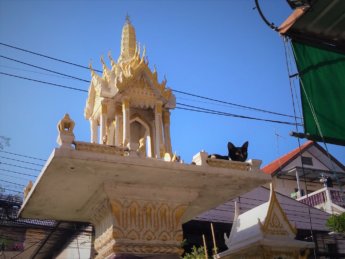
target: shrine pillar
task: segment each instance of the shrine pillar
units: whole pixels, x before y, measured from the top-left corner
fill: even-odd
[[[100,133],[99,144],[102,144],[106,142],[107,136],[107,104],[102,102],[101,105],[100,125]]]
[[[122,144],[123,134],[123,122],[122,109],[121,105],[117,105],[115,109],[115,146],[119,146]]]
[[[108,129],[107,139],[107,143],[105,144],[112,145],[113,147],[114,143],[115,129],[115,121],[112,121],[109,126]]]
[[[98,127],[97,120],[92,117],[90,117],[89,121],[90,121],[91,137],[91,143],[97,143],[98,135]]]
[[[157,102],[155,106],[155,150],[156,158],[161,158],[161,154],[160,149],[162,142],[162,104],[161,102]]]
[[[167,110],[166,109],[163,113],[163,118],[164,132],[165,148],[165,152],[172,154],[172,150],[170,134],[170,112]]]
[[[130,115],[129,100],[128,98],[124,98],[122,102],[123,123],[123,145],[124,147],[127,146],[130,140]]]

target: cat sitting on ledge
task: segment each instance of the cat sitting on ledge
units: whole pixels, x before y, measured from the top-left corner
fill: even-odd
[[[213,158],[226,160],[239,161],[243,162],[246,161],[248,154],[248,146],[249,144],[247,140],[242,146],[243,147],[236,147],[230,142],[228,142],[228,156],[224,156],[216,154],[209,155],[208,158]]]

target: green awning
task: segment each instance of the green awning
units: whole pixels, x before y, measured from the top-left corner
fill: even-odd
[[[345,145],[345,55],[336,52],[332,52],[327,50],[300,43],[296,41],[292,41],[297,68],[299,72],[302,103],[305,135],[309,135],[308,138],[317,141],[323,141],[336,144]]]

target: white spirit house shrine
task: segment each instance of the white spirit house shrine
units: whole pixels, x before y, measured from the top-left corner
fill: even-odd
[[[91,142],[76,141],[73,131],[75,122],[67,115],[58,123],[58,147],[54,149],[33,186],[26,196],[19,216],[26,218],[51,219],[61,221],[91,222],[95,229],[94,247],[97,252],[97,258],[179,258],[183,251],[181,244],[183,240],[182,224],[192,219],[201,213],[270,181],[270,177],[259,170],[261,161],[253,159],[245,162],[241,162],[208,158],[207,152],[200,152],[193,157],[193,164],[184,164],[173,157],[170,135],[170,110],[175,107],[175,98],[171,90],[166,87],[166,79],[159,83],[156,69],[150,70],[144,48],[142,52],[136,41],[135,30],[127,17],[122,33],[120,56],[116,63],[109,54],[111,67],[107,66],[102,58],[103,74],[99,75],[90,67],[92,76],[85,111],[85,118],[90,121]]]

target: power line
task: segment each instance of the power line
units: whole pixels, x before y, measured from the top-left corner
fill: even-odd
[[[25,187],[25,185],[20,184],[9,181],[3,180],[4,179],[0,179],[0,182],[3,182],[11,184],[16,185],[23,187]]]
[[[0,41],[0,45],[1,45],[18,50],[29,53],[35,55],[50,59],[56,61],[71,65],[82,68],[86,69],[90,69],[86,66],[80,65],[78,64],[63,60],[46,55],[39,53],[31,51],[21,48],[13,46],[8,44],[2,43]],[[101,73],[102,73],[102,71],[95,69],[94,70]]]
[[[191,108],[177,107],[175,108],[180,109],[187,110],[197,112],[206,113],[224,116],[240,118],[247,119],[262,121],[275,123],[291,125],[295,125],[295,123],[291,122],[275,120],[265,119],[247,116],[234,114],[230,113],[223,112],[210,109],[203,108],[195,106],[180,103],[176,103],[183,106],[189,107]]]
[[[58,84],[47,82],[30,78],[20,76],[12,74],[1,72],[0,73],[1,74],[13,77],[22,79],[37,82],[42,84],[46,84],[55,86],[67,89],[78,91],[84,92],[88,92],[87,90],[71,87]]]
[[[46,162],[45,161],[47,160],[39,158],[35,157],[33,157],[29,156],[16,153],[6,151],[2,150],[0,150],[0,152],[1,152],[17,156],[28,158],[42,161]]]
[[[11,158],[0,156],[0,158],[6,159],[9,160],[18,162],[25,163],[32,165],[43,167],[43,165],[34,163],[28,162],[21,160],[19,160]]]
[[[280,113],[270,111],[262,109],[251,107],[243,105],[233,103],[225,101],[219,100],[212,98],[202,96],[185,92],[184,91],[174,90],[172,89],[173,92],[175,92],[191,96],[195,97],[212,101],[216,102],[233,106],[235,106],[248,109],[272,114],[282,116],[288,117],[295,118],[294,116]]]
[[[0,176],[5,179],[9,178],[13,178],[14,180],[18,181],[18,180],[27,182],[34,178],[34,177],[21,176],[13,175],[8,174],[7,172],[0,172]],[[4,170],[2,170],[0,169],[2,171]]]
[[[22,194],[22,192],[15,190],[4,187],[1,187],[4,189],[8,191],[17,193]]]
[[[183,106],[190,107],[192,108],[175,107],[178,109],[186,110],[205,113],[217,115],[229,116],[234,117],[246,119],[250,119],[255,120],[276,123],[291,125],[295,125],[294,123],[290,122],[275,120],[265,119],[259,118],[240,115],[228,113],[220,111],[217,111],[200,107],[180,103],[178,104]],[[78,88],[70,87],[58,84],[48,82],[19,76],[11,74],[0,72],[0,74],[1,74],[18,78],[31,81],[38,82],[44,84],[55,86],[71,90],[79,91],[83,92],[87,92],[89,91]]]
[[[0,168],[1,171],[3,171],[12,173],[21,175],[28,176],[36,178],[37,176],[36,175],[26,174],[28,173],[23,173],[15,171],[4,169]]]
[[[66,74],[62,73],[52,70],[48,69],[35,65],[21,61],[11,58],[1,55],[0,56],[0,57],[5,59],[9,60],[32,67],[46,71],[60,75],[71,78],[77,80],[85,82],[89,82],[91,81],[87,80],[76,77]]]
[[[41,170],[25,167],[24,167],[16,165],[6,163],[2,162],[0,162],[0,164],[11,166],[20,168],[34,171],[38,171],[38,172]]]
[[[294,118],[294,116],[262,109],[238,104],[207,97],[202,96],[182,91],[172,89],[172,91],[178,93],[187,95],[192,96],[203,99],[224,104],[257,111],[267,113],[288,117]],[[41,56],[43,57],[52,59],[57,61],[84,68],[89,69],[88,67],[59,59],[54,58],[35,52],[27,50],[7,44],[3,43],[0,42],[0,46],[1,45],[19,50],[27,52],[32,54]],[[21,63],[25,63],[26,65],[33,66],[37,68],[40,68],[47,71],[58,74],[73,78],[81,81],[88,82],[90,81],[88,80],[87,80],[72,76],[52,70],[47,69],[33,65],[20,61],[9,58],[8,59]],[[102,71],[95,69],[93,70],[101,73],[104,71]],[[2,57],[6,58],[7,57],[2,56]]]

